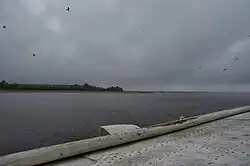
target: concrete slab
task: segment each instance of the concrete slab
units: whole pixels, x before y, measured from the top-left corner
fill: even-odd
[[[117,133],[130,132],[140,128],[140,127],[136,125],[126,124],[121,124],[117,125],[112,125],[100,126],[101,131],[101,135],[115,134]]]
[[[237,166],[245,166],[250,165],[250,112],[242,114],[209,123],[180,131],[170,134],[130,144],[85,155],[83,156],[93,161],[90,165],[96,166],[113,165],[129,165],[133,166],[140,165],[142,166],[147,165],[153,166],[154,165],[162,165],[179,166],[183,165],[198,166],[218,165]],[[79,157],[77,161],[72,160],[71,162],[67,161],[57,163],[49,164],[50,166],[65,165],[82,165],[86,164],[86,161],[81,163],[81,159]]]
[[[73,166],[80,165],[142,165],[227,165],[250,165],[250,119],[250,106],[238,108],[202,115],[194,119],[189,120],[182,123],[169,126],[143,128],[127,133],[121,133],[100,137],[41,148],[0,157],[0,165],[13,166],[21,166],[42,164],[53,165],[69,165]],[[139,142],[131,143],[135,141]],[[130,144],[122,145],[126,143]],[[109,148],[105,150],[102,149]]]

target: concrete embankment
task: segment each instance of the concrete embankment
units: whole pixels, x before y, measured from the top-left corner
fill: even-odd
[[[0,165],[15,166],[25,166],[36,165],[71,157],[82,154],[95,151],[128,143],[158,136],[174,132],[213,121],[221,119],[250,111],[250,106],[244,106],[246,107],[241,107],[202,115],[197,117],[198,118],[188,120],[180,124],[176,124],[168,126],[164,126],[144,128],[139,129],[129,132],[125,133],[121,133],[104,136],[83,140],[56,145],[32,150],[18,153],[12,154],[6,156],[0,157]]]

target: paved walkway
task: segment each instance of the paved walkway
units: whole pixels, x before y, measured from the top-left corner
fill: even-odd
[[[54,163],[48,164],[46,165],[55,166],[65,165],[72,166],[80,166],[84,165],[99,166],[106,166],[110,165],[121,166],[128,165],[135,166],[139,165],[144,166],[164,165],[175,166],[205,166],[210,165],[239,166],[250,166],[250,112],[242,114],[215,121],[205,124],[162,136],[125,145],[93,153]]]

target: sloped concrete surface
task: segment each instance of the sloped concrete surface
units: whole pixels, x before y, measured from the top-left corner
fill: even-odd
[[[83,155],[86,157],[84,162],[81,162],[81,158],[71,162],[66,161],[50,164],[51,166],[66,165],[78,166],[82,165],[101,166],[115,165],[120,166],[126,165],[137,166],[152,166],[156,165],[173,166],[209,166],[213,165],[236,166],[250,166],[250,113],[245,113],[239,115],[201,125],[170,134],[122,146],[86,155]],[[87,165],[86,158],[91,159],[92,163]]]
[[[180,165],[250,165],[249,149],[250,131],[250,107],[246,106],[229,110],[226,110],[200,116],[195,119],[187,121],[183,123],[170,126],[145,128],[126,133],[122,133],[100,137],[47,147],[0,157],[0,165],[6,165],[10,166],[19,165],[17,166],[42,164],[53,165],[100,165]],[[117,146],[117,147],[103,151],[101,149]],[[142,140],[136,143],[131,143],[138,140]],[[126,143],[130,143],[122,146],[118,146]],[[152,138],[146,140],[146,138]]]
[[[140,128],[140,127],[136,125],[126,124],[120,124],[118,125],[111,125],[103,126],[99,127],[101,128],[101,133],[109,134],[114,134],[118,133],[127,132],[133,131]],[[105,134],[101,134],[103,135]]]

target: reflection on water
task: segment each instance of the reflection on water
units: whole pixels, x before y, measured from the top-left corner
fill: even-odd
[[[98,126],[102,125],[117,124],[135,124],[141,126],[146,126],[171,120],[178,119],[182,116],[191,116],[233,107],[245,105],[250,105],[250,94],[228,93],[147,93],[143,94],[135,93],[34,93],[12,92],[10,93],[0,92],[0,129],[1,133],[0,142],[0,156],[6,154],[44,146],[93,137],[98,135]]]

